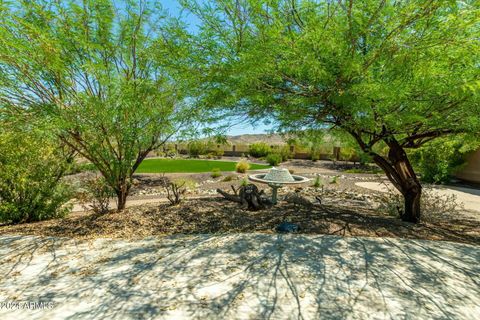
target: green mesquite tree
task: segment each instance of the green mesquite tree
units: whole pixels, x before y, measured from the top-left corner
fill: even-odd
[[[203,2],[186,0],[182,4],[201,20],[198,33],[191,35],[185,43],[191,50],[183,59],[193,65],[202,81],[198,94],[199,101],[222,110],[246,114],[254,119],[271,118],[281,131],[323,130],[329,128],[336,128],[348,133],[385,173],[393,185],[403,194],[405,202],[402,220],[416,222],[420,219],[420,203],[422,187],[405,152],[407,148],[417,148],[438,137],[467,132],[479,133],[480,123],[479,82],[480,72],[480,13],[478,1],[415,0],[395,1],[366,1],[344,0],[339,1],[283,0],[264,1],[254,0],[222,0]],[[386,156],[376,152],[374,147],[381,142],[389,148]]]
[[[160,8],[143,1],[125,1],[117,8],[114,1],[106,0],[62,1],[46,0],[42,1],[24,1],[0,5],[0,100],[2,107],[11,111],[25,112],[47,119],[53,126],[62,142],[95,165],[116,193],[118,209],[124,209],[131,184],[132,175],[149,152],[160,146],[181,127],[194,112],[181,112],[185,106],[182,87],[166,70],[162,57],[164,53],[162,41],[166,18]]]

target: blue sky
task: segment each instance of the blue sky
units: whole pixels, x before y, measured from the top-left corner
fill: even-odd
[[[163,6],[172,16],[177,16],[181,14],[185,21],[189,24],[189,29],[194,32],[199,20],[195,17],[184,11],[183,12],[179,3],[175,0],[165,0],[161,2]],[[253,126],[247,123],[241,123],[241,124],[233,126],[229,130],[227,135],[238,135],[252,133],[250,134],[266,133],[271,127],[262,123],[258,123]]]

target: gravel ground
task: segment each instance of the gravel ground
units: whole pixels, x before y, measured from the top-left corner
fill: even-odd
[[[273,207],[259,211],[250,211],[241,209],[238,204],[216,197],[187,200],[176,206],[170,206],[166,203],[145,204],[128,208],[124,211],[100,215],[89,212],[80,212],[72,214],[65,218],[26,224],[14,225],[0,227],[0,234],[14,234],[82,238],[101,238],[140,239],[154,235],[262,232],[272,234],[280,223],[285,221],[297,224],[301,234],[325,234],[347,236],[362,236],[441,240],[480,244],[480,223],[460,215],[440,218],[416,224],[407,223],[394,216],[385,215],[383,211],[374,209],[374,200],[367,196],[360,196],[354,193],[349,194],[332,192],[322,197],[322,204],[316,203],[310,208],[296,206],[283,201]],[[339,197],[346,195],[349,199]]]
[[[311,185],[316,176],[320,176],[322,183],[330,189],[357,191],[363,193],[376,193],[367,189],[356,186],[354,182],[365,181],[383,181],[387,178],[378,174],[345,173],[337,169],[345,166],[342,162],[334,166],[331,161],[319,161],[315,162],[303,160],[289,160],[278,167],[290,169],[296,174],[310,178],[313,181],[302,186],[307,186]],[[269,170],[258,170],[251,171],[246,174],[240,174],[233,172],[222,172],[222,177],[212,178],[210,173],[190,174],[185,173],[171,174],[164,174],[168,179],[185,179],[191,181],[192,186],[187,194],[192,195],[203,195],[216,194],[216,189],[219,188],[225,190],[230,189],[231,184],[238,187],[244,179],[248,179],[248,175],[257,172],[265,172]],[[136,186],[132,188],[131,195],[137,197],[152,195],[157,195],[164,196],[166,193],[162,183],[164,178],[163,174],[137,174],[135,177]],[[266,185],[257,184],[258,187],[268,189]],[[238,161],[238,158],[230,158],[226,160]],[[230,177],[229,181],[224,181],[226,177]],[[332,183],[334,179],[336,182]]]
[[[189,179],[193,181],[193,186],[187,193],[187,200],[178,206],[169,206],[162,185],[163,175],[136,175],[136,184],[129,199],[127,210],[121,213],[112,212],[105,215],[99,215],[86,211],[77,204],[75,212],[66,218],[35,223],[10,226],[0,226],[0,234],[15,234],[83,238],[111,237],[116,238],[139,238],[156,235],[215,233],[259,232],[272,233],[281,222],[288,221],[299,225],[301,234],[330,234],[348,236],[362,236],[444,240],[477,244],[480,242],[480,222],[479,215],[466,214],[461,211],[449,211],[441,216],[429,215],[429,219],[419,224],[414,225],[400,221],[396,216],[390,216],[379,205],[382,201],[382,192],[361,187],[355,184],[385,181],[383,176],[368,174],[343,174],[337,171],[329,171],[328,165],[321,162],[297,161],[293,163],[287,163],[287,167],[302,175],[312,178],[319,174],[323,184],[321,188],[312,187],[311,182],[301,186],[300,194],[310,200],[314,206],[310,208],[302,208],[282,201],[276,206],[260,212],[251,212],[241,209],[237,204],[226,201],[216,193],[217,188],[232,192],[231,185],[238,187],[246,175],[227,173],[216,179],[211,178],[209,173],[199,174],[167,174],[168,179]],[[280,200],[287,193],[298,191],[299,186],[280,188]],[[257,185],[269,194],[271,189],[264,185]],[[226,175],[233,177],[231,181],[222,181]],[[321,205],[316,199],[321,198]]]
[[[19,236],[0,236],[0,274],[0,302],[13,303],[0,308],[0,319],[246,319],[478,319],[480,315],[480,248],[476,246],[454,243],[395,239],[306,235],[273,235],[250,233],[223,235],[186,235],[130,241],[101,239],[91,241]],[[36,303],[43,302],[46,308],[29,309],[24,307],[25,302]]]

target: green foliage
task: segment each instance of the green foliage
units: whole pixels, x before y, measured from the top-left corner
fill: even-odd
[[[83,206],[87,210],[92,210],[97,214],[104,214],[109,212],[110,208],[110,199],[115,196],[115,192],[108,184],[103,177],[95,177],[95,178],[84,181],[82,185],[84,192],[80,193],[78,197]]]
[[[170,144],[165,144],[162,149],[157,149],[155,153],[157,155],[155,156],[162,157],[173,158],[177,156],[178,155],[176,150],[175,149],[174,145]]]
[[[228,175],[226,176],[221,180],[224,182],[229,182],[234,180],[235,178],[236,180],[236,176],[232,175]]]
[[[91,171],[96,171],[96,167],[93,164],[84,162],[82,163],[76,163],[74,162],[68,167],[66,173],[65,171],[65,175],[70,175],[84,172]]]
[[[212,168],[211,177],[213,178],[217,178],[221,176],[222,175],[221,172],[220,168],[214,168],[213,170]]]
[[[236,165],[235,170],[236,168],[236,172],[240,173],[244,173],[248,170],[250,169],[250,165],[248,161],[244,160],[240,160]]]
[[[318,174],[315,178],[315,179],[312,185],[315,188],[319,188],[323,186],[323,182],[320,176]]]
[[[272,166],[276,166],[280,164],[282,161],[282,157],[280,153],[270,153],[266,156],[266,160],[268,164]]]
[[[198,140],[194,140],[189,142],[187,147],[188,149],[188,153],[190,157],[198,157],[198,156],[207,154],[208,149],[206,144],[204,141]]]
[[[333,176],[330,181],[330,184],[337,184],[338,182],[338,176]]]
[[[213,152],[213,154],[216,159],[220,159],[224,154],[224,150],[220,148],[216,148]]]
[[[366,153],[362,151],[361,150],[358,154],[359,158],[359,161],[361,165],[365,165],[372,162],[372,158]]]
[[[339,156],[340,160],[347,161],[345,162],[350,161],[355,157],[356,157],[356,151],[354,148],[350,147],[341,147],[340,150],[340,154]]]
[[[0,222],[9,223],[17,223],[30,222],[66,216],[70,209],[66,204],[72,196],[72,189],[61,179],[70,165],[66,160],[71,156],[64,153],[64,149],[60,148],[52,138],[47,136],[42,131],[35,129],[31,130],[10,130],[4,131],[0,127]]]
[[[307,129],[296,133],[295,144],[300,147],[309,150],[309,155],[311,160],[315,162],[319,160],[322,153],[325,154],[331,154],[333,146],[330,140],[331,137],[327,135],[323,130],[312,130]]]
[[[413,164],[421,174],[421,179],[428,183],[448,183],[454,173],[460,169],[465,162],[465,154],[470,151],[475,150],[478,146],[478,142],[474,141],[470,141],[464,137],[462,137],[455,139],[439,139],[409,153],[409,156]]]
[[[240,185],[242,186],[246,186],[250,183],[249,182],[247,178],[243,178],[241,181]]]
[[[167,198],[172,206],[180,204],[183,200],[188,189],[194,188],[196,185],[195,181],[188,179],[183,178],[179,178],[172,181],[166,181],[165,188],[167,192]]]
[[[347,135],[385,171],[393,184],[404,194],[420,191],[414,170],[403,155],[406,149],[421,147],[426,142],[448,135],[480,132],[480,68],[480,44],[478,40],[480,13],[477,1],[453,1],[449,0],[429,1],[418,0],[404,1],[350,1],[304,0],[294,1],[222,0],[202,1],[190,0],[182,2],[200,22],[200,33],[185,37],[184,48],[188,53],[191,70],[198,78],[198,102],[229,115],[235,113],[247,116],[254,121],[268,120],[281,132],[338,130]],[[420,214],[413,202],[403,218],[407,221],[416,222]],[[386,150],[380,154],[376,146],[385,143]]]
[[[165,17],[159,7],[149,2],[130,2],[117,8],[112,0],[86,1],[81,2],[45,0],[41,5],[36,1],[7,2],[3,4],[0,13],[0,98],[10,110],[28,110],[32,116],[47,119],[52,124],[52,128],[64,143],[94,164],[119,197],[118,208],[122,209],[131,186],[132,175],[149,152],[158,149],[173,133],[180,137],[189,127],[190,120],[196,116],[196,106],[188,106],[184,98],[187,88],[165,65],[167,53],[163,33],[166,29]]]
[[[267,144],[263,142],[256,142],[258,143],[253,143],[249,145],[249,155],[256,158],[259,158],[267,156],[271,151],[271,147]]]
[[[287,160],[292,158],[293,156],[292,152],[290,150],[290,146],[288,145],[284,145],[274,149],[275,153],[277,153],[281,156],[282,162],[287,161]]]
[[[197,182],[195,180],[187,178],[178,178],[174,179],[170,182],[172,183],[178,187],[182,187],[188,189],[193,189],[197,186]]]

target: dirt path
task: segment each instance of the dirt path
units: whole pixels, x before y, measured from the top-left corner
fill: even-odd
[[[271,235],[250,233],[246,234],[180,236],[129,241],[100,239],[87,241],[21,236],[0,236],[0,302],[12,304],[0,308],[1,319],[275,319],[479,319],[480,312],[480,247],[447,242],[374,238],[303,235]],[[45,307],[33,310],[15,306],[24,302],[43,302]]]

